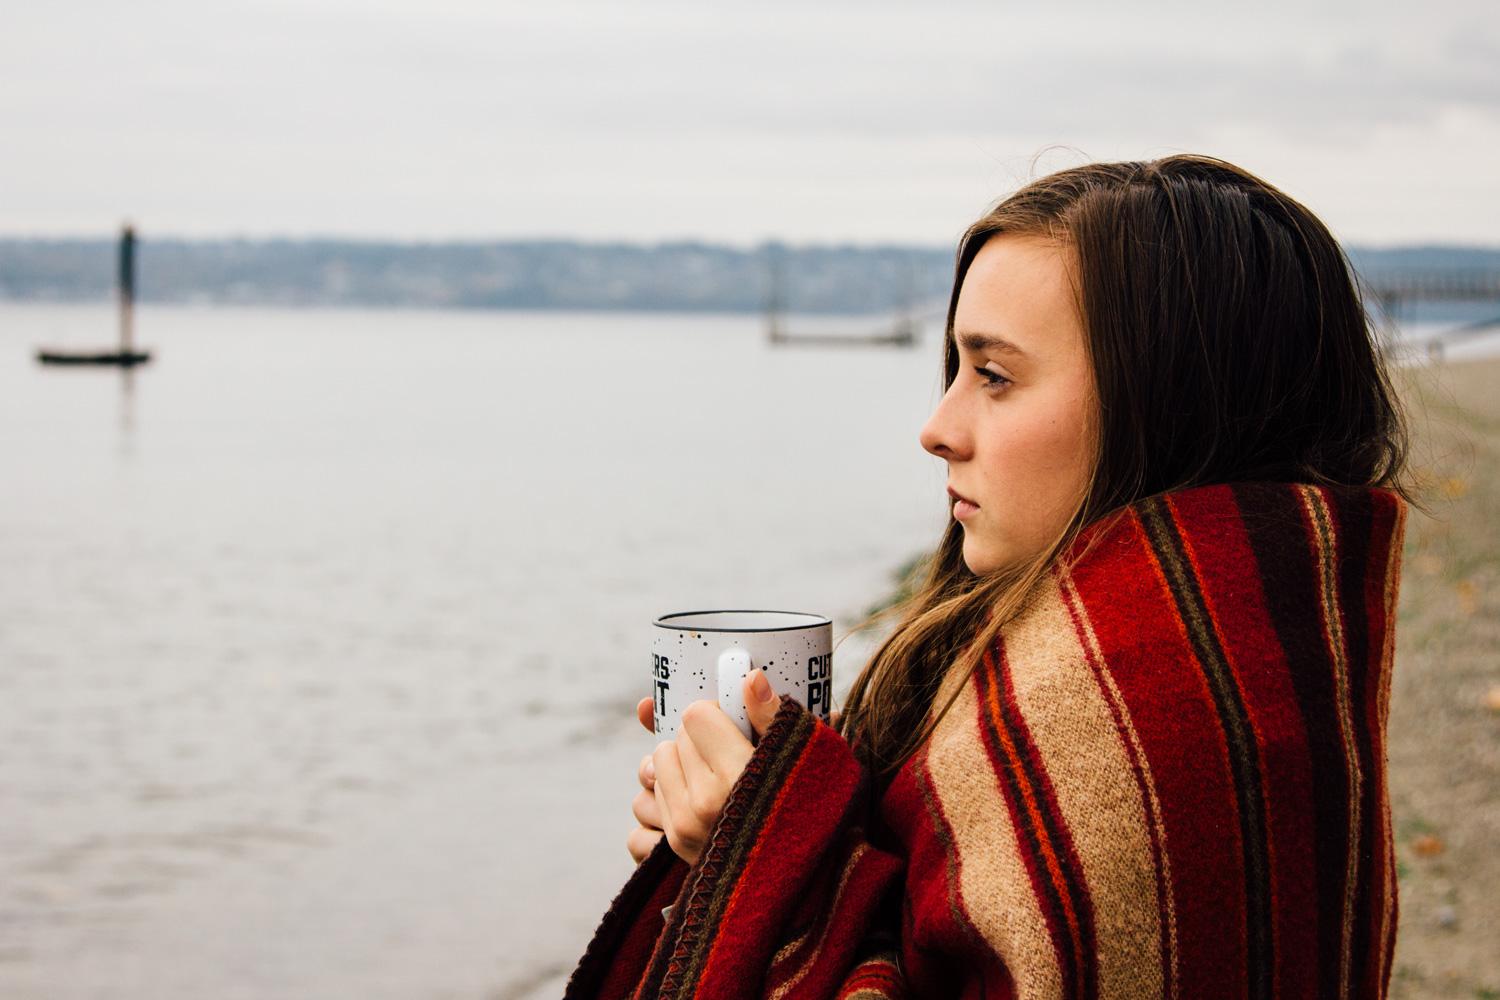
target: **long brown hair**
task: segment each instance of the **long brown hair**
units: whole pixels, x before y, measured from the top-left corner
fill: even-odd
[[[944,387],[952,384],[960,364],[952,329],[960,287],[984,241],[1000,233],[1048,237],[1071,249],[1095,390],[1095,456],[1089,485],[1063,531],[1031,560],[979,577],[962,560],[963,529],[951,519],[936,550],[926,561],[925,579],[908,599],[881,616],[898,622],[851,687],[839,726],[883,783],[930,735],[961,687],[933,714],[936,692],[951,669],[971,674],[1000,629],[1015,616],[1084,528],[1142,498],[1195,485],[1256,480],[1387,487],[1412,500],[1404,481],[1407,441],[1404,416],[1374,341],[1352,266],[1329,230],[1304,205],[1228,161],[1180,154],[1148,162],[1098,163],[1067,169],[1033,181],[996,205],[966,231],[959,244],[943,353]]]

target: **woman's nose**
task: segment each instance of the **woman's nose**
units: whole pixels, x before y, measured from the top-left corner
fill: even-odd
[[[962,432],[961,422],[956,419],[958,407],[954,398],[954,392],[951,387],[938,404],[919,434],[919,441],[926,451],[945,460],[963,460],[968,452],[967,435]]]

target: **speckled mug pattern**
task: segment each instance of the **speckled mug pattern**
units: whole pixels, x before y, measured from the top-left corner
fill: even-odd
[[[829,719],[832,684],[832,622],[822,615],[794,612],[736,610],[674,613],[658,618],[653,625],[652,656],[652,691],[656,735],[663,740],[676,737],[682,708],[699,699],[715,699],[748,739],[751,729],[743,701],[742,682],[751,669],[763,668],[776,694],[789,694],[825,722]]]

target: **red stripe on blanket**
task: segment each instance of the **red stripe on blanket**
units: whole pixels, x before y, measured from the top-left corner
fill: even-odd
[[[1316,997],[1340,996],[1341,917],[1343,910],[1345,847],[1348,827],[1347,774],[1344,765],[1344,745],[1337,713],[1337,675],[1323,618],[1324,594],[1319,584],[1322,549],[1319,535],[1306,510],[1300,489],[1289,485],[1241,484],[1233,488],[1242,509],[1256,514],[1244,522],[1264,585],[1264,598],[1279,646],[1283,650],[1309,750],[1314,877],[1309,887],[1317,897],[1311,915],[1303,918],[1316,924]]]
[[[1215,527],[1211,517],[1184,515],[1170,498],[1152,498],[1139,504],[1143,523],[1185,625],[1199,667],[1209,686],[1228,750],[1242,849],[1241,867],[1245,905],[1247,995],[1253,1000],[1270,1000],[1273,988],[1272,919],[1270,893],[1270,868],[1259,752],[1241,692],[1224,652],[1222,640],[1203,600],[1201,582],[1189,558],[1184,537],[1194,532],[1211,533]]]
[[[913,989],[925,994],[957,997],[965,987],[993,997],[994,987],[985,992],[984,984],[1008,983],[1010,977],[992,948],[975,927],[961,891],[963,861],[952,826],[927,766],[931,743],[924,744],[896,773],[881,800],[880,815],[900,843],[908,847],[902,968]]]
[[[1182,997],[1219,996],[1228,984],[1245,982],[1245,907],[1239,823],[1225,739],[1207,683],[1196,663],[1186,630],[1138,516],[1132,511],[1097,540],[1095,549],[1073,569],[1075,587],[1103,649],[1115,651],[1106,662],[1136,729],[1162,803],[1166,850],[1173,877],[1173,910],[1180,929],[1178,982]],[[1223,928],[1221,935],[1203,933],[1209,927]]]
[[[1355,996],[1374,994],[1384,974],[1383,942],[1388,920],[1392,842],[1388,823],[1388,794],[1385,783],[1384,703],[1388,662],[1385,656],[1385,580],[1389,576],[1388,547],[1395,519],[1393,496],[1376,492],[1321,488],[1339,536],[1338,582],[1339,600],[1344,609],[1350,664],[1351,717],[1355,729],[1362,777],[1356,884],[1351,941],[1350,991]]]
[[[1262,582],[1238,505],[1230,489],[1195,491],[1190,499],[1175,504],[1189,523],[1214,526],[1214,530],[1195,530],[1183,538],[1254,731],[1263,786],[1259,791],[1265,815],[1269,862],[1275,996],[1316,996],[1316,889],[1313,836],[1312,782],[1307,739],[1285,657],[1266,606]]]
[[[787,910],[786,888],[777,877],[778,870],[793,878],[814,867],[832,829],[836,827],[861,777],[855,758],[826,744],[843,740],[826,724],[818,723],[775,798],[721,916],[722,925],[735,927],[740,938],[763,942],[774,929],[774,924]],[[746,980],[760,981],[766,974],[769,956],[736,947],[734,940],[722,941],[707,954],[695,990],[705,995],[734,994],[736,985]]]

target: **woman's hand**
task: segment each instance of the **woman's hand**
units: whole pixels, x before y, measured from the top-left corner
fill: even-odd
[[[753,754],[753,746],[715,701],[701,700],[690,704],[683,710],[677,739],[660,741],[654,752],[643,759],[637,771],[642,790],[635,798],[631,807],[640,826],[627,837],[627,847],[638,864],[664,835],[676,854],[690,864],[695,863],[733,786]],[[768,729],[780,704],[762,670],[750,672],[741,689],[753,731],[759,738]],[[638,705],[638,719],[648,731],[654,731],[651,698],[644,698]]]
[[[638,865],[649,854],[663,835],[660,816],[655,800],[654,789],[654,769],[653,756],[647,753],[638,768],[638,779],[642,787],[632,802],[632,812],[640,825],[627,836],[627,848]],[[640,703],[646,706],[645,726],[654,733],[654,725],[651,718],[651,707],[652,699],[648,697]],[[641,713],[638,705],[638,718]]]

